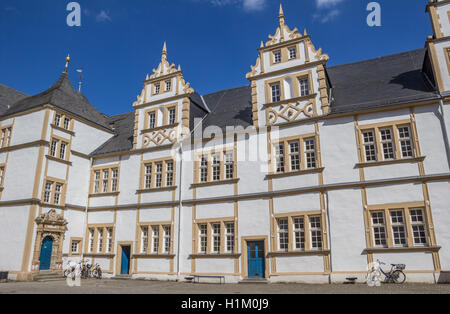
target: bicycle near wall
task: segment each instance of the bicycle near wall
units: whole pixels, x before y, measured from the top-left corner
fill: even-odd
[[[385,272],[380,265],[387,265],[379,260],[374,262],[368,274],[367,278],[367,282],[369,286],[380,286],[381,282],[385,283],[389,283],[402,284],[406,281],[406,274],[402,271],[406,269],[406,264],[391,264],[391,268],[389,272]],[[384,281],[381,280],[384,275]]]

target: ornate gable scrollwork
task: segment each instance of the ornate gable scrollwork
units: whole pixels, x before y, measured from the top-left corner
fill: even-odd
[[[297,27],[292,30],[289,28],[285,22],[285,18],[282,6],[280,5],[279,21],[280,25],[277,29],[275,35],[269,35],[269,37],[270,41],[266,42],[266,47],[268,47],[285,41],[303,37],[300,33],[299,34]]]
[[[316,105],[313,99],[308,101],[298,101],[271,107],[267,112],[267,125],[273,125],[282,123],[295,121],[304,118],[310,118],[317,115]]]
[[[157,146],[174,144],[177,140],[177,128],[170,128],[168,129],[162,129],[154,131],[151,132],[143,136],[143,146],[144,148],[149,147],[153,147]]]

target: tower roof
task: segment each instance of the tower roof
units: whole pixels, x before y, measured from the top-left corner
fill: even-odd
[[[10,107],[2,116],[6,116],[22,112],[31,109],[46,105],[51,105],[74,115],[82,118],[108,129],[109,127],[105,118],[96,108],[92,106],[83,94],[75,92],[69,79],[68,73],[64,72],[55,84],[45,91],[39,94],[29,97],[20,100]]]

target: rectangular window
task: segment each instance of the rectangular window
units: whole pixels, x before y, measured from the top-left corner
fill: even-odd
[[[200,172],[200,182],[204,183],[208,181],[208,161],[207,156],[203,156],[201,157]]]
[[[386,228],[385,223],[384,212],[379,211],[381,212],[372,212],[371,216],[372,220],[372,225],[374,242],[374,246],[377,247],[387,247],[387,243]]]
[[[300,92],[300,96],[302,97],[311,95],[310,94],[310,92],[309,79],[308,78],[301,78],[303,79],[299,79]]]
[[[65,159],[66,153],[66,148],[68,144],[65,142],[61,142],[59,154],[59,158],[63,160]]]
[[[154,129],[156,126],[156,112],[150,112],[149,114],[148,112],[149,125],[149,129]]]
[[[289,232],[288,219],[282,218],[283,219],[278,219],[277,224],[278,222],[278,247],[280,251],[288,251],[289,247]]]
[[[220,181],[221,175],[220,176],[221,171],[220,160],[220,156],[216,154],[212,156],[212,180],[215,181]]]
[[[0,187],[3,187],[4,186],[5,172],[5,167],[3,166],[1,167],[0,168]]]
[[[63,124],[64,129],[69,130],[70,126],[70,118],[66,117],[64,119],[64,126]]]
[[[294,219],[293,217],[294,227],[295,250],[305,250],[305,222],[303,217],[295,217]]]
[[[274,57],[274,63],[280,63],[282,61],[281,58],[282,54],[281,56],[281,51],[277,51],[273,53]]]
[[[95,171],[94,176],[94,193],[98,193],[99,192],[100,182],[100,178],[101,172],[99,171]]]
[[[54,198],[54,203],[55,205],[59,205],[60,204],[60,200],[62,189],[62,184],[57,183],[55,187]]]
[[[156,163],[155,180],[155,187],[158,188],[162,187],[162,182],[163,164],[161,163]]]
[[[54,124],[59,127],[61,122],[62,116],[59,114],[55,114],[55,117]]]
[[[45,186],[44,197],[44,203],[50,203],[50,199],[52,191],[53,183],[51,182],[46,182]]]
[[[202,253],[207,253],[207,224],[200,224],[199,226],[198,224],[199,236],[199,252]]]
[[[393,210],[390,212],[391,220],[391,225],[392,229],[393,241],[394,246],[406,246],[407,244],[407,238],[406,233],[405,222],[403,212],[403,210]]]
[[[89,251],[91,254],[94,250],[94,241],[95,229],[91,228],[90,230],[89,228]]]
[[[212,225],[212,237],[213,249],[213,253],[220,253],[220,249],[221,237],[220,233],[221,231],[221,227],[220,223],[216,223]]]
[[[234,223],[227,223],[225,224],[226,232],[226,252],[230,253],[234,252],[234,248],[235,236],[234,237],[235,232]]]
[[[81,242],[77,241],[72,241],[71,248],[71,253],[74,254],[78,254],[79,252],[79,243]]]
[[[149,189],[151,188],[152,178],[152,164],[149,164],[145,166],[145,189]]]
[[[107,247],[107,253],[111,253],[113,248],[113,229],[111,228],[107,228],[107,244],[106,249]]]
[[[305,150],[306,168],[309,169],[313,169],[317,167],[316,156],[316,155],[315,139],[308,139],[304,141],[305,146]]]
[[[160,92],[161,87],[160,84],[155,84],[155,94],[159,94]]]
[[[411,210],[410,211],[410,215],[412,231],[413,237],[414,245],[419,246],[423,246],[427,245],[427,235],[425,222],[425,218],[422,209],[413,209]]]
[[[384,160],[391,160],[395,159],[395,152],[393,140],[392,129],[388,128],[386,129],[380,129],[380,135],[383,154]]]
[[[271,85],[271,88],[272,102],[277,102],[281,101],[281,93],[280,84],[275,84]]]
[[[292,47],[290,48],[289,49],[289,59],[296,59],[297,57],[297,51],[296,47]]]
[[[99,228],[98,231],[98,251],[96,252],[100,253],[103,252],[103,248],[104,232],[103,228]]]
[[[107,193],[108,191],[109,173],[109,170],[103,170],[103,176],[102,191],[103,193]]]
[[[171,226],[165,226],[163,227],[164,233],[164,253],[170,253],[171,245]]]
[[[58,140],[54,139],[52,139],[52,142],[50,148],[50,156],[55,157],[56,157],[57,148],[58,144]]]
[[[157,254],[158,254],[159,250],[159,226],[153,226],[152,229],[152,253]]]
[[[170,81],[166,81],[166,91],[170,91],[171,89],[172,82]]]
[[[173,185],[173,181],[174,177],[173,172],[174,174],[174,163],[172,162],[167,162],[166,165],[166,186],[169,187]]]
[[[279,173],[284,173],[285,171],[285,161],[284,144],[278,144],[275,146],[275,150],[276,168],[276,172]]]
[[[299,171],[300,169],[300,146],[299,141],[294,141],[296,142],[292,142],[289,144],[290,150],[289,154],[290,160],[291,171]]]
[[[311,249],[314,250],[321,250],[323,246],[321,219],[321,217],[319,216],[312,216],[308,218],[310,222],[311,244]]]
[[[141,228],[141,253],[147,253],[148,247],[148,227],[146,226]]]
[[[399,135],[399,139],[401,150],[401,154],[402,158],[405,158],[414,157],[413,146],[411,138],[410,130],[411,129],[407,126],[403,127],[399,127],[398,129]]]
[[[377,157],[376,144],[374,132],[372,130],[363,132],[363,139],[364,145],[365,157],[367,162],[376,161],[377,161]]]
[[[172,125],[176,123],[176,108],[171,108],[168,110],[169,116],[168,122],[170,126],[171,125]]]
[[[4,128],[1,130],[1,134],[0,147],[9,147],[9,146],[11,142],[12,128],[10,127],[6,127],[8,128]]]
[[[118,187],[118,170],[119,169],[115,168],[113,170],[112,168],[112,173],[111,190],[112,192],[116,192]]]
[[[233,179],[234,177],[234,156],[233,152],[229,152],[225,153],[225,175],[226,179]]]

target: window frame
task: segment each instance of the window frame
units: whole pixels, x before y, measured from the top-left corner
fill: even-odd
[[[417,136],[415,122],[415,121],[411,119],[409,120],[393,121],[389,122],[372,124],[362,125],[357,125],[358,133],[358,142],[357,144],[361,151],[358,154],[359,162],[362,164],[366,164],[384,162],[391,162],[407,160],[412,160],[420,157],[420,149]],[[386,129],[390,129],[392,133],[392,140],[395,158],[393,159],[385,159],[385,156],[383,148],[383,143],[381,131]],[[400,133],[399,129],[407,127],[409,132],[410,137],[406,139],[410,142],[412,155],[413,156],[403,157]],[[365,142],[364,133],[366,132],[373,132],[374,138],[374,143],[376,160],[367,160],[366,146],[373,145]]]
[[[322,211],[305,211],[303,212],[295,212],[279,214],[274,215],[273,220],[274,226],[276,226],[275,242],[274,249],[276,253],[284,253],[319,252],[326,251],[328,248],[327,229],[326,220]],[[288,229],[287,231],[288,237],[287,250],[284,249],[280,249],[280,240],[278,231],[278,221],[281,219],[287,220]],[[295,219],[303,219],[303,227],[302,231],[304,236],[304,248],[297,248],[296,232],[300,230],[295,227]],[[313,248],[313,239],[312,232],[320,232],[321,240],[321,248]],[[320,230],[314,230],[310,224],[312,218],[320,218]]]
[[[176,188],[176,160],[169,158],[161,158],[163,159],[147,160],[142,162],[141,172],[140,185],[139,191],[144,191],[157,190],[169,188]],[[168,186],[168,164],[172,164],[174,169],[170,172],[172,176],[172,185]],[[161,175],[160,176],[161,180],[161,186],[157,186],[157,176]],[[157,166],[161,164],[161,172],[157,172]],[[150,165],[152,170],[150,174],[147,171]],[[148,181],[150,181],[150,186],[147,185]]]
[[[237,228],[237,223],[235,217],[228,217],[230,218],[208,219],[195,220],[195,242],[193,254],[209,255],[213,255],[234,254],[237,247],[237,238],[236,234]],[[232,234],[228,232],[229,230],[226,225],[230,225],[233,224],[233,232]],[[219,226],[219,233],[214,233],[214,226]],[[229,241],[231,237],[232,241],[232,251],[229,250]],[[206,250],[202,250],[206,241]],[[216,250],[218,242],[219,244],[219,250]],[[206,231],[206,233],[202,233],[202,231]],[[202,229],[203,226],[207,229]]]
[[[85,253],[90,254],[114,254],[115,227],[111,224],[91,224],[87,226],[86,235],[86,248]],[[100,238],[100,230],[104,234]],[[93,231],[93,235],[91,238],[91,231]]]
[[[231,181],[237,179],[237,160],[236,147],[227,146],[223,148],[196,152],[195,156],[194,175],[194,184],[218,184],[218,183]],[[233,177],[229,178],[227,175],[227,167],[232,167],[232,173]],[[227,160],[226,158],[228,154],[232,155],[232,160]],[[214,165],[214,156],[218,156],[217,163]],[[218,179],[214,180],[214,174],[219,175]],[[203,181],[206,176],[207,180]],[[217,169],[219,169],[219,173],[217,173]]]
[[[71,140],[66,138],[60,137],[53,134],[52,135],[49,142],[48,155],[49,156],[57,160],[65,161],[69,161],[70,157],[71,145]]]
[[[322,166],[321,161],[319,136],[315,133],[311,133],[298,136],[276,139],[272,140],[271,151],[270,170],[270,175],[276,175],[298,173],[304,171],[308,171],[319,170]],[[300,170],[292,170],[292,166],[291,145],[294,141],[299,143]],[[314,140],[314,145],[315,151],[314,155],[315,159],[315,168],[307,168],[307,154],[312,152],[306,150],[306,141],[311,141],[309,140]],[[284,149],[284,167],[284,171],[278,171],[280,167],[279,161],[281,155],[278,154],[277,146],[283,145]]]
[[[172,222],[143,222],[139,224],[139,230],[138,237],[135,242],[138,244],[137,251],[138,252],[143,255],[169,255],[173,254],[173,237],[174,235]],[[147,245],[145,248],[144,244],[145,238],[144,233],[145,228],[147,231]],[[167,228],[169,228],[169,233],[166,232]],[[167,252],[167,246],[169,249]]]
[[[393,204],[369,206],[368,208],[370,237],[371,239],[370,243],[371,247],[369,248],[384,248],[388,249],[403,248],[425,248],[431,246],[431,237],[430,228],[428,223],[429,219],[426,208],[428,207],[422,202],[416,202],[414,203],[407,203]],[[383,246],[375,244],[375,239],[373,227],[372,213],[376,213],[374,212],[383,213],[386,239],[386,245]],[[420,210],[424,221],[419,225],[423,226],[426,240],[426,244],[420,243],[415,244],[414,233],[414,223],[412,220],[412,216],[411,212],[415,210]],[[406,243],[404,244],[395,244],[394,228],[396,224],[392,222],[392,212],[397,212],[399,211],[403,212],[403,224]]]
[[[66,189],[66,185],[64,181],[59,179],[49,177],[45,177],[44,179],[41,199],[44,204],[63,207],[65,205]],[[46,189],[48,184],[51,184],[50,189]],[[60,191],[56,191],[57,186],[60,186]],[[58,196],[58,203],[55,203],[56,199],[56,196]]]
[[[94,167],[91,172],[90,196],[98,196],[119,193],[120,189],[120,165],[118,164],[113,165]],[[113,191],[113,181],[115,181],[116,189],[117,190]],[[117,173],[117,177],[114,177],[115,170]],[[105,178],[105,173],[108,173],[106,180]],[[97,173],[100,173],[100,177],[97,176]],[[105,181],[106,183],[106,191],[105,188]]]

